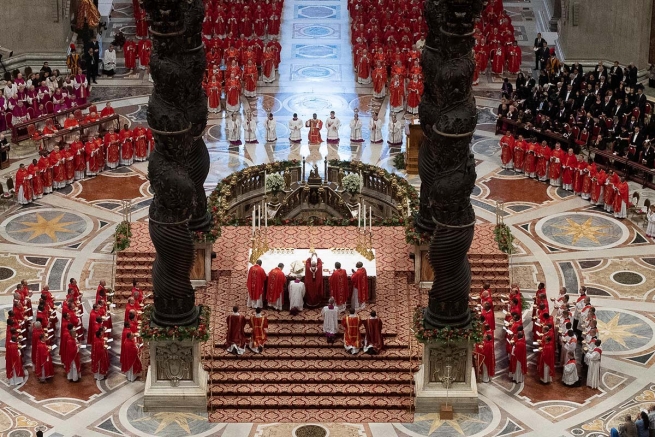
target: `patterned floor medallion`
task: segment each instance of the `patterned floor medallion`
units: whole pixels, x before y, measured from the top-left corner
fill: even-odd
[[[629,231],[623,223],[608,217],[593,213],[580,212],[575,214],[567,213],[552,214],[538,221],[535,227],[537,235],[550,244],[560,247],[573,250],[593,250],[606,249],[617,246],[626,241],[629,235]]]

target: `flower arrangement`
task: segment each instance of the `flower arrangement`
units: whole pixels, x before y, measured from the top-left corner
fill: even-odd
[[[498,248],[503,252],[509,254],[514,253],[514,249],[513,242],[514,238],[509,227],[503,223],[501,224],[497,224],[494,230],[494,236],[495,240],[498,244]]]
[[[362,181],[359,175],[355,173],[351,173],[343,177],[342,181],[344,190],[350,193],[354,194],[360,191],[360,187]]]
[[[481,322],[475,318],[473,318],[470,325],[465,328],[454,328],[447,326],[440,329],[427,329],[424,325],[424,307],[417,306],[414,313],[413,320],[413,329],[416,339],[421,343],[442,342],[469,341],[473,343],[478,343],[482,341],[482,329]]]
[[[126,249],[130,246],[130,239],[132,235],[131,233],[130,224],[128,221],[121,221],[116,227],[114,238],[113,253]]]
[[[143,311],[143,321],[140,332],[141,337],[146,341],[155,340],[172,340],[181,341],[188,340],[206,342],[209,338],[210,308],[206,306],[200,306],[200,315],[197,326],[152,327],[150,323],[150,319],[153,311],[153,306],[148,306]]]
[[[275,194],[284,189],[285,183],[284,179],[282,175],[278,173],[271,173],[266,176],[265,187],[267,192],[269,191]]]

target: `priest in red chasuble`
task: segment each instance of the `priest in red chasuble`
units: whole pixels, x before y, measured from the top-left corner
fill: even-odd
[[[357,262],[356,266],[357,270],[353,270],[353,273],[351,279],[353,291],[351,299],[351,309],[360,310],[364,308],[366,303],[368,300],[368,279],[366,270],[363,266],[363,262]]]
[[[306,260],[305,267],[305,275],[304,280],[306,291],[306,305],[309,307],[317,307],[322,303],[323,295],[323,287],[322,262],[315,252],[312,252],[312,255]]]
[[[382,321],[377,316],[376,311],[371,311],[369,319],[362,321],[365,329],[365,336],[363,349],[365,353],[374,355],[382,352],[384,348],[384,344],[382,332]]]
[[[121,349],[120,361],[121,363],[121,371],[126,374],[127,379],[131,382],[135,381],[138,377],[142,370],[142,364],[139,357],[139,351],[132,332],[128,332],[122,344]]]
[[[252,330],[249,345],[250,350],[256,353],[262,353],[267,337],[268,322],[266,316],[262,314],[260,306],[256,310],[256,314],[251,316],[248,323]]]
[[[341,268],[341,262],[336,262],[334,271],[329,279],[330,296],[334,298],[336,306],[337,306],[340,312],[345,310],[349,292],[348,276],[346,270]]]
[[[284,299],[284,288],[286,284],[286,276],[283,272],[284,264],[280,263],[278,266],[270,271],[268,277],[266,298],[268,305],[279,311],[282,310]]]
[[[255,265],[252,266],[249,270],[247,280],[248,298],[247,303],[247,307],[252,308],[259,308],[263,307],[263,301],[264,289],[267,277],[267,276],[264,270],[261,266],[263,261],[257,260]]]
[[[241,356],[245,351],[245,347],[247,342],[247,338],[244,329],[247,323],[247,319],[239,313],[239,309],[238,306],[233,306],[233,313],[227,316],[227,327],[226,342],[227,352],[233,353]]]
[[[355,314],[355,309],[350,307],[349,314],[342,318],[342,326],[344,329],[344,348],[350,353],[354,355],[358,353],[361,347],[361,336],[359,327],[361,323],[359,316]]]
[[[6,346],[5,360],[6,364],[6,376],[10,386],[15,385],[19,385],[23,383],[25,375],[20,351],[17,336],[12,336]],[[36,349],[32,349],[35,351],[36,354]]]

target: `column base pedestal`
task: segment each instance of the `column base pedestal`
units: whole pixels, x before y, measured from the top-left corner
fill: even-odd
[[[152,412],[173,411],[195,412],[207,410],[207,386],[208,374],[203,368],[200,355],[200,342],[184,341],[151,341],[149,345],[150,349],[150,365],[148,369],[144,394],[144,411]]]
[[[448,414],[457,413],[479,413],[478,396],[475,371],[472,365],[472,346],[467,343],[435,344],[428,343],[424,345],[423,363],[420,369],[414,376],[416,386],[415,411],[419,413],[433,413],[438,411],[444,414],[443,421]],[[449,390],[439,378],[447,376],[446,366],[451,366],[451,375],[457,379],[450,384]],[[443,408],[447,406],[453,409]]]

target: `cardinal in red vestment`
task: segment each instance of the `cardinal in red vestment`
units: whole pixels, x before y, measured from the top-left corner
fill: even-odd
[[[537,176],[539,181],[546,181],[548,178],[549,163],[551,155],[551,150],[546,141],[542,141],[541,146],[537,150],[537,163],[536,170]]]
[[[582,199],[589,200],[591,196],[592,188],[592,182],[597,176],[597,170],[596,165],[597,164],[593,163],[588,166],[583,176],[581,197]]]
[[[284,298],[284,288],[286,284],[286,276],[283,272],[284,264],[280,263],[277,267],[271,270],[268,275],[266,298],[268,305],[280,311],[282,310]]]
[[[247,285],[248,295],[247,306],[253,308],[263,308],[263,303],[264,287],[265,287],[267,276],[264,270],[261,266],[263,261],[257,260],[255,265],[252,266],[249,270],[247,280]]]
[[[591,203],[597,205],[604,203],[603,192],[606,180],[607,180],[607,175],[603,168],[592,178]]]
[[[93,341],[93,347],[91,357],[92,371],[96,380],[101,380],[106,377],[109,367],[109,358],[104,336],[100,331],[95,334]]]
[[[617,185],[615,185],[615,193],[613,205],[614,217],[622,219],[627,217],[627,208],[629,204],[629,186],[624,177],[622,177]]]
[[[335,303],[338,308],[341,311],[345,310],[349,292],[348,276],[346,270],[341,268],[341,263],[336,262],[334,271],[330,277],[329,280],[330,295],[335,299]]]
[[[250,317],[248,323],[252,330],[252,333],[250,338],[249,347],[254,353],[261,353],[264,347],[264,345],[267,339],[267,334],[268,324],[267,317],[261,313],[262,309],[258,307],[256,310],[256,314]]]
[[[5,358],[6,366],[6,376],[10,385],[18,385],[22,383],[25,375],[20,351],[16,336],[12,336],[6,346]]]
[[[123,128],[119,133],[120,153],[120,163],[127,166],[133,164],[134,158],[134,146],[132,137],[132,133],[129,129],[126,123]]]
[[[81,377],[81,364],[79,350],[79,345],[76,339],[75,328],[69,329],[69,334],[67,337],[67,344],[65,352],[61,357],[68,380],[75,382]]]
[[[517,141],[514,144],[513,156],[514,168],[515,172],[519,172],[519,173],[523,172],[525,154],[527,146],[522,136],[519,136]]]
[[[344,329],[344,348],[353,355],[358,353],[361,346],[361,338],[360,327],[361,321],[358,315],[355,314],[355,309],[350,307],[349,314],[342,318],[342,325]]]
[[[526,143],[526,154],[524,160],[524,169],[525,175],[532,178],[536,178],[536,172],[537,156],[536,158],[537,149],[541,147],[536,143]]]
[[[139,356],[139,351],[132,332],[128,332],[121,346],[121,353],[120,358],[121,368],[121,372],[126,373],[127,379],[131,382],[137,379],[142,370],[142,365]]]
[[[548,327],[544,327],[544,334],[541,340],[541,346],[539,349],[540,352],[538,360],[538,367],[537,369],[540,380],[544,383],[548,383],[552,382],[552,377],[555,367],[555,356],[553,336],[552,333]]]
[[[322,303],[323,297],[323,287],[322,264],[321,259],[316,256],[314,252],[311,257],[306,260],[304,281],[306,290],[306,300],[305,302],[308,307],[317,307]]]
[[[247,339],[244,329],[247,323],[246,317],[240,314],[238,306],[233,306],[233,313],[227,316],[226,323],[227,326],[226,341],[227,352],[234,353],[241,356],[245,351],[245,347]]]
[[[54,376],[54,367],[51,355],[50,354],[50,348],[46,343],[45,334],[41,334],[37,348],[36,353],[32,352],[36,356],[33,360],[34,364],[34,371],[36,376],[40,382],[45,382],[45,380]]]
[[[357,270],[352,273],[351,280],[353,291],[351,301],[351,308],[358,310],[363,309],[368,299],[368,279],[366,270],[363,266],[363,262],[357,262],[356,266]]]
[[[44,191],[42,173],[38,165],[38,161],[34,158],[32,162],[28,167],[28,172],[31,177],[32,182],[33,194],[33,199],[38,199],[42,198]]]
[[[15,179],[15,183],[17,188],[17,200],[19,204],[26,204],[31,203],[32,199],[32,185],[29,173],[24,164],[21,163],[19,168],[16,173]]]
[[[125,42],[123,48],[125,60],[125,67],[129,70],[133,70],[136,66],[136,60],[137,48],[136,43],[130,39]]]
[[[514,165],[513,164],[513,153],[515,141],[513,137],[509,131],[506,131],[502,138],[500,139],[501,153],[501,157],[502,167],[506,169],[512,169]]]
[[[613,211],[615,192],[615,187],[619,184],[620,180],[619,176],[612,170],[610,170],[605,183],[603,198],[604,198],[604,209],[609,212]]]
[[[491,377],[495,376],[495,362],[494,341],[492,335],[486,334],[484,338],[482,343],[476,345],[478,352],[483,358],[482,362],[480,367],[482,372],[481,379],[484,382],[489,382]]]
[[[522,59],[522,55],[521,50],[516,41],[514,41],[509,49],[507,54],[508,56],[508,70],[510,74],[516,74],[520,71],[520,67]]]
[[[569,191],[573,191],[573,180],[574,172],[578,165],[578,161],[577,156],[573,153],[573,149],[569,149],[567,154],[564,159],[562,163],[563,170],[562,179],[562,189]]]
[[[514,340],[510,358],[510,377],[512,377],[516,383],[522,383],[524,379],[524,375],[527,374],[527,366],[526,343],[523,333],[519,332]]]
[[[563,162],[565,158],[565,152],[561,148],[560,143],[556,143],[555,148],[552,152],[550,160],[549,171],[550,186],[561,186],[562,166]]]
[[[365,330],[365,336],[363,349],[365,353],[372,354],[378,354],[382,352],[384,348],[384,342],[382,332],[382,321],[377,316],[376,311],[371,311],[370,318],[361,322],[363,323]]]
[[[502,48],[498,47],[493,53],[492,66],[492,71],[494,74],[501,75],[503,72],[505,61],[505,55]]]

